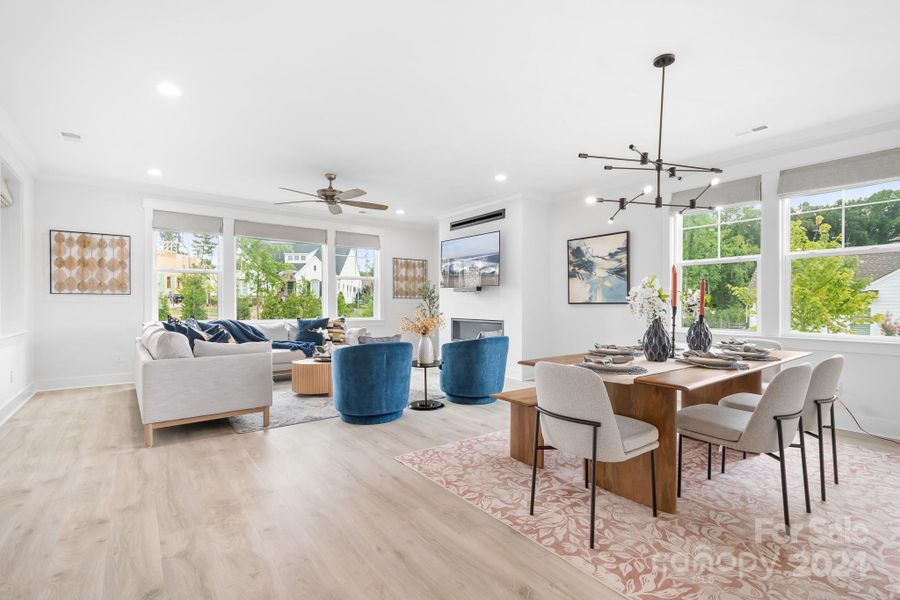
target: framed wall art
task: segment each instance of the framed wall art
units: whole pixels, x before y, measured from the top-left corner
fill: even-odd
[[[130,236],[61,230],[50,230],[50,294],[98,295],[131,295],[131,247]]]
[[[397,258],[393,258],[393,298],[398,299],[417,299],[421,297],[421,289],[427,282],[428,273],[427,264],[427,260],[423,259]]]
[[[567,240],[568,294],[568,304],[625,304],[630,284],[629,243],[629,231],[613,233]]]

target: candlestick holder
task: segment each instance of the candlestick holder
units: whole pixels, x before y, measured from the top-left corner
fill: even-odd
[[[675,348],[676,344],[675,335],[676,325],[677,305],[672,305],[672,348],[670,354],[670,358],[675,358]]]

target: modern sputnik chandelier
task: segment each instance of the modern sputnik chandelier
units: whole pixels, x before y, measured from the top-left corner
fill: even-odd
[[[666,68],[672,65],[675,60],[674,54],[668,53],[657,56],[653,61],[653,66],[662,69],[657,156],[656,160],[651,160],[648,152],[642,152],[633,144],[629,145],[629,149],[637,154],[638,158],[597,156],[581,152],[578,157],[584,159],[596,159],[638,164],[639,166],[604,165],[604,170],[656,171],[656,196],[654,202],[643,201],[639,199],[653,191],[653,187],[649,185],[645,186],[642,191],[630,199],[625,197],[614,199],[595,197],[587,197],[588,203],[615,203],[619,206],[608,222],[612,223],[617,214],[633,204],[653,206],[659,208],[664,206],[682,208],[682,213],[686,210],[699,208],[696,203],[704,193],[719,182],[719,178],[713,178],[703,190],[686,204],[663,203],[660,188],[663,172],[671,179],[681,180],[681,173],[690,173],[701,172],[717,174],[722,173],[722,169],[711,167],[703,167],[664,161],[662,157],[662,142]]]

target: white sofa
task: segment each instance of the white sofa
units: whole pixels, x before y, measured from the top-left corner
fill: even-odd
[[[286,319],[284,320],[248,320],[244,322],[255,327],[261,331],[265,337],[272,341],[280,341],[295,340],[297,332],[297,319]],[[290,371],[292,361],[307,358],[303,352],[298,350],[294,351],[272,348],[272,373],[282,373]],[[356,344],[359,336],[367,334],[366,328],[350,328],[345,332],[346,344],[351,345]]]
[[[216,356],[194,357],[186,337],[180,334],[166,331],[158,322],[144,324],[142,335],[136,339],[136,361],[135,384],[147,448],[153,446],[153,430],[161,428],[261,411],[264,426],[268,425],[273,387],[272,377],[274,352],[267,351]]]

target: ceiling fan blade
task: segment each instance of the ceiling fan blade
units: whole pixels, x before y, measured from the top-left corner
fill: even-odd
[[[328,204],[328,208],[331,213],[331,214],[336,215],[342,214],[342,210],[340,206],[337,204]]]
[[[285,191],[290,191],[296,193],[302,194],[316,198],[320,197],[316,194],[305,192],[289,188],[282,187],[278,188]]]
[[[278,202],[274,204],[276,205],[284,205],[300,203],[311,203],[324,202],[321,200],[302,200],[298,201],[292,201]]]
[[[342,192],[335,197],[339,200],[347,200],[365,195],[366,191],[356,188],[348,190]]]
[[[341,204],[345,204],[346,205],[364,209],[377,210],[385,210],[389,208],[387,205],[380,204],[362,201],[352,201],[340,200]]]

